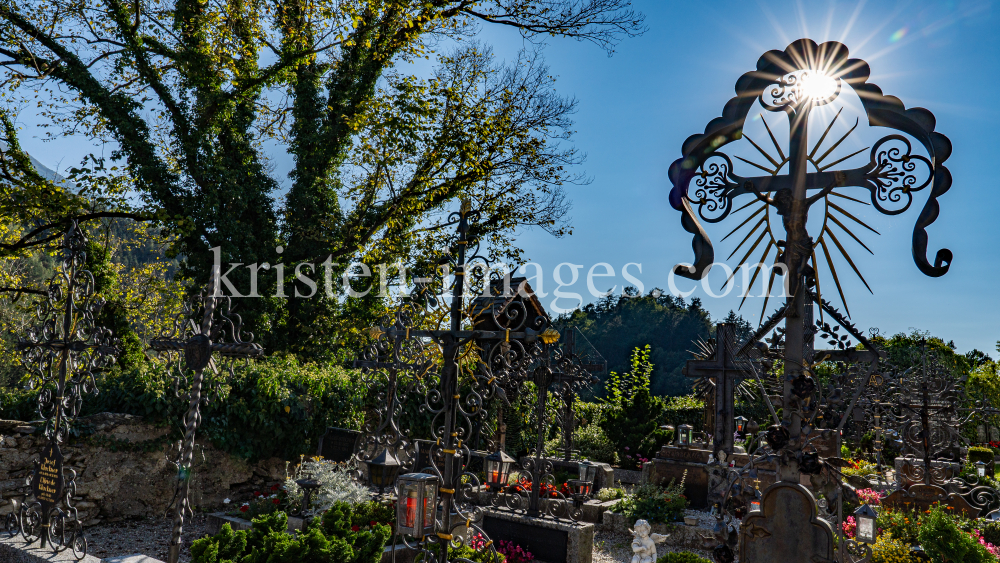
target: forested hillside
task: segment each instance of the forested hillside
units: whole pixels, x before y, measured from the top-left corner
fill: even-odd
[[[656,288],[645,295],[638,295],[634,288],[627,288],[622,295],[610,295],[556,320],[557,330],[576,325],[608,362],[608,371],[623,373],[629,371],[629,359],[634,349],[649,344],[651,348],[650,360],[655,366],[651,379],[651,391],[657,395],[682,395],[690,392],[692,382],[684,377],[681,372],[684,362],[690,358],[696,339],[713,336],[715,322],[733,322],[739,326],[741,337],[751,329],[749,323],[731,311],[725,319],[713,321],[698,299],[688,300],[676,298]]]

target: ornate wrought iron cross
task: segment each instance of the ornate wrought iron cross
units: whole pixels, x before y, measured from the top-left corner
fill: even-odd
[[[205,292],[174,320],[172,331],[151,340],[149,349],[168,357],[168,369],[175,369],[175,380],[178,391],[182,382],[187,383],[187,372],[193,372],[188,393],[189,406],[184,418],[185,432],[177,461],[178,475],[174,499],[174,522],[168,554],[168,563],[177,563],[180,552],[185,514],[193,514],[189,502],[190,482],[196,431],[201,419],[200,406],[208,397],[203,395],[204,371],[213,361],[213,352],[229,361],[229,371],[233,370],[236,361],[263,356],[264,350],[260,345],[252,342],[254,335],[242,331],[241,317],[230,312],[230,298],[220,294],[220,272],[217,266],[212,269],[210,282]],[[200,309],[200,324],[195,323]],[[183,363],[179,356],[183,351]]]
[[[607,362],[604,358],[581,332],[578,327],[570,327],[563,337],[562,353],[566,356],[578,358],[581,368],[593,376],[607,371]],[[563,461],[571,461],[573,454],[573,433],[576,425],[573,407],[577,394],[577,390],[574,385],[567,385],[560,391],[563,407],[559,417],[563,433]],[[579,348],[577,344],[578,339],[583,341],[583,346]]]
[[[739,265],[745,264],[768,235],[761,263],[775,250],[774,264],[784,268],[788,295],[784,309],[784,418],[792,445],[798,442],[803,422],[796,409],[788,408],[809,383],[805,380],[808,319],[807,304],[821,301],[816,248],[821,249],[843,301],[843,293],[829,250],[834,244],[866,286],[864,278],[837,237],[836,228],[863,245],[847,224],[871,228],[841,206],[845,202],[866,203],[850,195],[851,190],[867,190],[872,205],[883,214],[896,215],[910,208],[915,193],[929,187],[930,194],[913,230],[913,254],[916,265],[924,274],[937,277],[947,272],[953,255],[946,248],[938,251],[933,265],[926,259],[927,239],[926,228],[938,215],[937,198],[950,188],[952,178],[944,163],[952,151],[949,139],[935,130],[934,115],[922,108],[906,109],[896,97],[883,95],[878,87],[867,82],[871,70],[865,61],[850,58],[847,47],[837,42],[818,44],[804,38],[791,44],[783,51],[771,51],[761,56],[756,69],[743,75],[736,84],[736,96],[727,103],[722,116],[710,122],[703,133],[689,137],[683,144],[683,155],[671,165],[669,175],[674,185],[670,195],[671,205],[682,213],[682,226],[694,236],[695,264],[674,266],[675,274],[694,279],[703,278],[714,260],[714,249],[698,218],[718,223],[731,213],[750,209],[751,213],[730,235],[749,223],[753,225],[738,249],[754,238]],[[832,162],[825,161],[858,126],[828,146],[824,145],[840,113],[835,115],[818,140],[810,145],[808,127],[815,108],[834,102],[845,83],[857,93],[870,124],[899,131],[881,138],[871,147],[869,162],[855,169],[833,170],[835,165],[867,149],[843,156]],[[749,178],[733,173],[732,159],[720,149],[744,137],[744,126],[752,106],[758,102],[768,112],[785,113],[790,124],[786,155],[764,118],[764,123],[777,156],[773,156],[747,136],[749,143],[768,160],[765,165],[737,157],[769,174]],[[810,208],[819,204],[824,206],[823,226],[816,239],[806,230]],[[798,480],[798,473],[794,463],[785,468],[784,479]],[[917,140],[928,156],[913,154],[910,138]],[[746,194],[751,201],[734,211],[734,200]],[[771,229],[771,219],[781,218],[781,229]],[[747,294],[757,279],[758,269],[746,289]],[[771,270],[768,292],[776,274]]]
[[[707,379],[712,381],[712,395],[707,403],[711,405],[711,418],[713,434],[713,453],[717,459],[720,452],[724,452],[727,457],[733,454],[735,426],[734,422],[735,410],[735,398],[738,381],[751,376],[745,365],[737,364],[734,349],[736,345],[736,337],[733,325],[720,322],[716,329],[716,343],[710,357],[687,361],[682,371],[686,377]]]
[[[484,416],[486,403],[491,397],[503,394],[502,384],[519,372],[524,361],[534,356],[529,350],[541,339],[545,322],[539,325],[523,304],[513,303],[487,311],[474,305],[466,307],[466,288],[481,262],[480,274],[489,272],[489,263],[478,254],[478,239],[472,231],[480,214],[463,201],[462,209],[450,217],[450,224],[457,224],[458,236],[446,262],[455,267],[448,312],[431,312],[439,304],[435,292],[443,289],[447,273],[417,280],[419,288],[393,314],[371,330],[375,340],[356,365],[365,371],[367,384],[387,406],[376,411],[376,420],[367,426],[375,435],[366,438],[361,449],[371,451],[381,447],[409,453],[400,460],[405,467],[414,461],[409,438],[400,431],[398,420],[403,399],[410,392],[423,393],[420,410],[433,416],[430,430],[433,438],[429,459],[444,459],[443,470],[433,465],[425,469],[440,479],[438,509],[432,513],[443,515],[435,524],[435,533],[413,546],[426,559],[446,563],[450,557],[448,546],[462,542],[476,550],[496,551],[488,539],[475,544],[473,536],[487,537],[477,523],[481,516],[481,509],[470,504],[471,491],[480,483],[475,475],[465,472],[470,456],[468,440],[473,432],[473,420]],[[468,373],[468,393],[464,396],[459,380],[460,372]],[[485,291],[490,285],[489,275],[485,275],[477,281]],[[436,322],[447,323],[447,329],[426,328]],[[493,317],[491,323],[481,324],[487,317]]]
[[[47,295],[35,305],[36,323],[16,345],[22,352],[22,361],[29,374],[28,387],[39,389],[38,412],[46,421],[44,430],[48,441],[27,482],[35,501],[23,503],[18,514],[19,527],[27,540],[39,539],[43,548],[48,541],[56,552],[70,548],[79,560],[86,556],[87,544],[72,498],[76,493],[76,472],[65,468],[59,445],[69,434],[71,424],[82,406],[83,395],[97,392],[95,375],[115,364],[117,345],[110,330],[96,324],[95,320],[105,301],[95,296],[95,277],[85,268],[87,237],[77,222],[73,221],[64,238],[62,260],[47,289]]]

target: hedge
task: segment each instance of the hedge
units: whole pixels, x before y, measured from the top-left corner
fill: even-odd
[[[275,456],[288,460],[315,453],[319,438],[328,426],[360,429],[364,398],[357,372],[336,366],[302,363],[290,356],[267,358],[238,367],[234,377],[224,377],[220,394],[201,407],[202,420],[198,435],[208,439],[218,448],[251,461]],[[187,410],[187,400],[174,394],[173,381],[162,364],[148,363],[132,370],[112,370],[98,381],[98,393],[84,397],[81,416],[105,412],[139,415],[149,422],[172,426],[174,437],[181,437],[183,413]],[[15,420],[37,420],[37,391],[0,389],[0,417]]]

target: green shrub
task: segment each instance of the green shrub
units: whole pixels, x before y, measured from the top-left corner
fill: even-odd
[[[234,455],[253,461],[274,456],[290,460],[315,453],[319,438],[329,426],[360,428],[363,403],[363,388],[357,384],[355,372],[336,366],[302,363],[290,356],[265,358],[237,368],[233,378],[222,370],[221,393],[201,409],[202,421],[198,436],[210,439],[215,446]],[[150,422],[168,425],[180,436],[179,422],[187,408],[187,400],[174,394],[174,382],[162,364],[148,362],[135,369],[126,371],[115,369],[103,375],[98,382],[99,393],[85,396],[81,416],[105,412],[122,413],[140,416]],[[0,407],[3,418],[21,420],[37,419],[37,391],[0,389]],[[212,381],[216,376],[208,374],[206,385]]]
[[[981,530],[981,534],[985,541],[994,545],[1000,545],[1000,522],[993,521],[986,524]]]
[[[574,435],[574,447],[579,450],[581,458],[593,461],[607,463],[617,465],[619,462],[619,457],[614,445],[606,435],[601,427],[596,424],[589,424],[579,428]]]
[[[883,530],[891,530],[893,537],[898,540],[908,545],[915,545],[919,543],[917,536],[920,529],[921,514],[912,510],[890,510],[884,507],[879,512],[876,523],[877,528]]]
[[[946,513],[946,509],[936,504],[921,520],[917,538],[924,550],[931,558],[934,563],[985,563],[995,561],[991,554],[968,533],[960,528],[956,517]]]
[[[689,551],[684,551],[680,552],[673,552],[665,554],[657,559],[656,563],[710,563],[712,562]]]
[[[291,535],[287,533],[287,515],[281,511],[254,519],[253,529],[246,531],[233,531],[227,522],[217,535],[196,540],[191,547],[192,563],[303,563],[379,563],[385,543],[391,533],[388,526],[376,525],[366,529],[352,529],[352,508],[347,503],[338,503],[319,519],[313,519],[301,533]]]
[[[623,498],[625,494],[623,489],[619,487],[606,487],[598,490],[596,494],[597,501],[605,502]]]
[[[648,484],[637,487],[632,494],[627,495],[613,507],[612,511],[619,513],[630,519],[644,519],[650,522],[656,522],[667,523],[682,520],[688,501],[683,492],[683,485],[672,482],[666,487],[660,487]]]
[[[608,394],[606,401],[609,406],[600,423],[602,429],[621,457],[622,466],[629,469],[640,467],[643,460],[649,459],[649,442],[644,443],[645,439],[658,430],[665,408],[664,399],[651,395],[649,387],[653,365],[649,360],[650,348],[647,344],[645,348],[635,350],[632,357],[631,371],[623,375],[612,372],[607,386]]]

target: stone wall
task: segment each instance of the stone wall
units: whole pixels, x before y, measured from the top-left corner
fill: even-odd
[[[173,496],[177,470],[171,461],[176,459],[177,443],[168,443],[169,427],[147,424],[138,416],[104,413],[78,419],[73,424],[84,436],[71,438],[62,447],[65,468],[73,468],[77,474],[77,493],[74,504],[79,510],[81,522],[89,526],[108,520],[164,516]],[[224,498],[242,499],[272,483],[284,481],[285,463],[277,457],[251,464],[214,448],[210,443],[200,441],[196,444],[190,498],[195,510],[214,510],[223,507]],[[17,421],[0,421],[0,497],[0,517],[11,511],[11,505],[6,499],[23,497],[28,489],[24,483],[45,441],[40,424]]]

